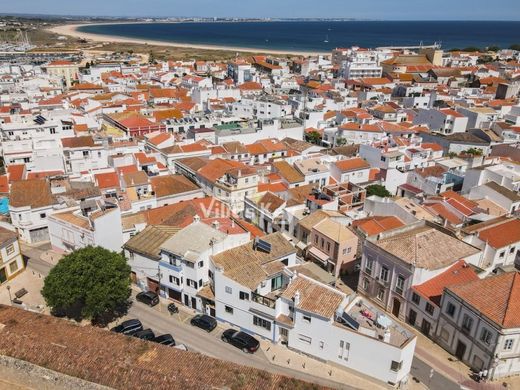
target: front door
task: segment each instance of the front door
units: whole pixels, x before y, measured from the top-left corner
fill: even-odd
[[[393,302],[392,313],[395,317],[399,317],[401,303],[399,299],[395,298],[394,298]]]
[[[189,299],[188,295],[184,295],[184,305],[188,307],[189,307]]]
[[[196,298],[192,297],[191,300],[191,308],[193,309],[197,309],[197,302]]]
[[[415,326],[415,325],[417,314],[415,311],[410,309],[409,315],[409,319],[408,321],[410,325]]]
[[[7,281],[7,278],[5,268],[1,268],[0,271],[0,284],[1,284]]]
[[[457,344],[457,349],[456,347],[455,355],[458,359],[462,361],[464,358],[465,353],[466,349],[466,345],[459,340]]]
[[[429,336],[430,332],[431,326],[430,322],[427,321],[423,319],[421,327],[421,332],[426,335]]]

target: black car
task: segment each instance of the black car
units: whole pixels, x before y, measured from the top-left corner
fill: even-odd
[[[132,336],[143,340],[151,340],[155,338],[155,336],[154,332],[150,329],[147,329],[143,330],[133,333]]]
[[[260,344],[259,341],[252,336],[244,332],[238,331],[233,329],[229,329],[222,333],[221,339],[225,342],[228,343],[242,350],[247,353],[253,353],[258,349]]]
[[[196,326],[209,332],[216,328],[217,324],[217,323],[216,319],[207,315],[201,315],[199,314],[194,317],[190,320],[191,325]]]
[[[131,320],[127,320],[116,326],[111,329],[112,332],[121,333],[127,335],[131,335],[136,332],[144,330],[141,322],[137,319],[129,319]]]
[[[175,346],[176,344],[174,339],[171,334],[163,334],[152,339],[151,341],[164,345],[171,346]]]
[[[149,291],[147,292],[141,292],[136,295],[136,300],[140,302],[144,303],[152,307],[158,304],[159,302],[159,298],[157,294],[153,292]]]

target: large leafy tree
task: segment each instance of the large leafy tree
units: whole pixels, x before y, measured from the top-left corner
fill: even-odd
[[[47,304],[56,315],[66,316],[77,320],[88,319],[95,323],[103,325],[126,313],[130,303],[129,299],[131,292],[130,268],[123,256],[100,247],[93,247],[89,246],[75,251],[63,257],[57,265],[53,268],[45,279],[42,294]]]
[[[392,195],[385,187],[385,186],[377,184],[366,186],[367,196],[377,195],[375,196],[384,197],[391,197]]]

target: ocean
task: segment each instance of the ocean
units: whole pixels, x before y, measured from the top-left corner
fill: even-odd
[[[188,23],[154,23],[87,25],[79,28],[81,32],[130,38],[166,41],[189,44],[208,45],[308,52],[325,52],[337,47],[357,46],[371,48],[382,46],[399,46],[440,43],[444,49],[461,48],[472,46],[484,47],[495,45],[505,49],[513,44],[520,44],[520,21],[343,21],[339,22],[325,21],[281,21],[275,22]]]

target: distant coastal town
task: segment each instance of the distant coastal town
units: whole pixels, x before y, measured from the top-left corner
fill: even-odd
[[[349,19],[213,18],[106,18],[9,15],[0,18],[0,350],[0,388],[115,389],[475,389],[520,388],[520,41],[510,27],[520,22],[464,22],[466,31],[457,33],[459,22],[372,22]],[[445,32],[447,39],[430,39],[415,27],[426,23]],[[486,23],[494,29],[487,34],[473,34]],[[255,28],[240,36],[243,22]]]

